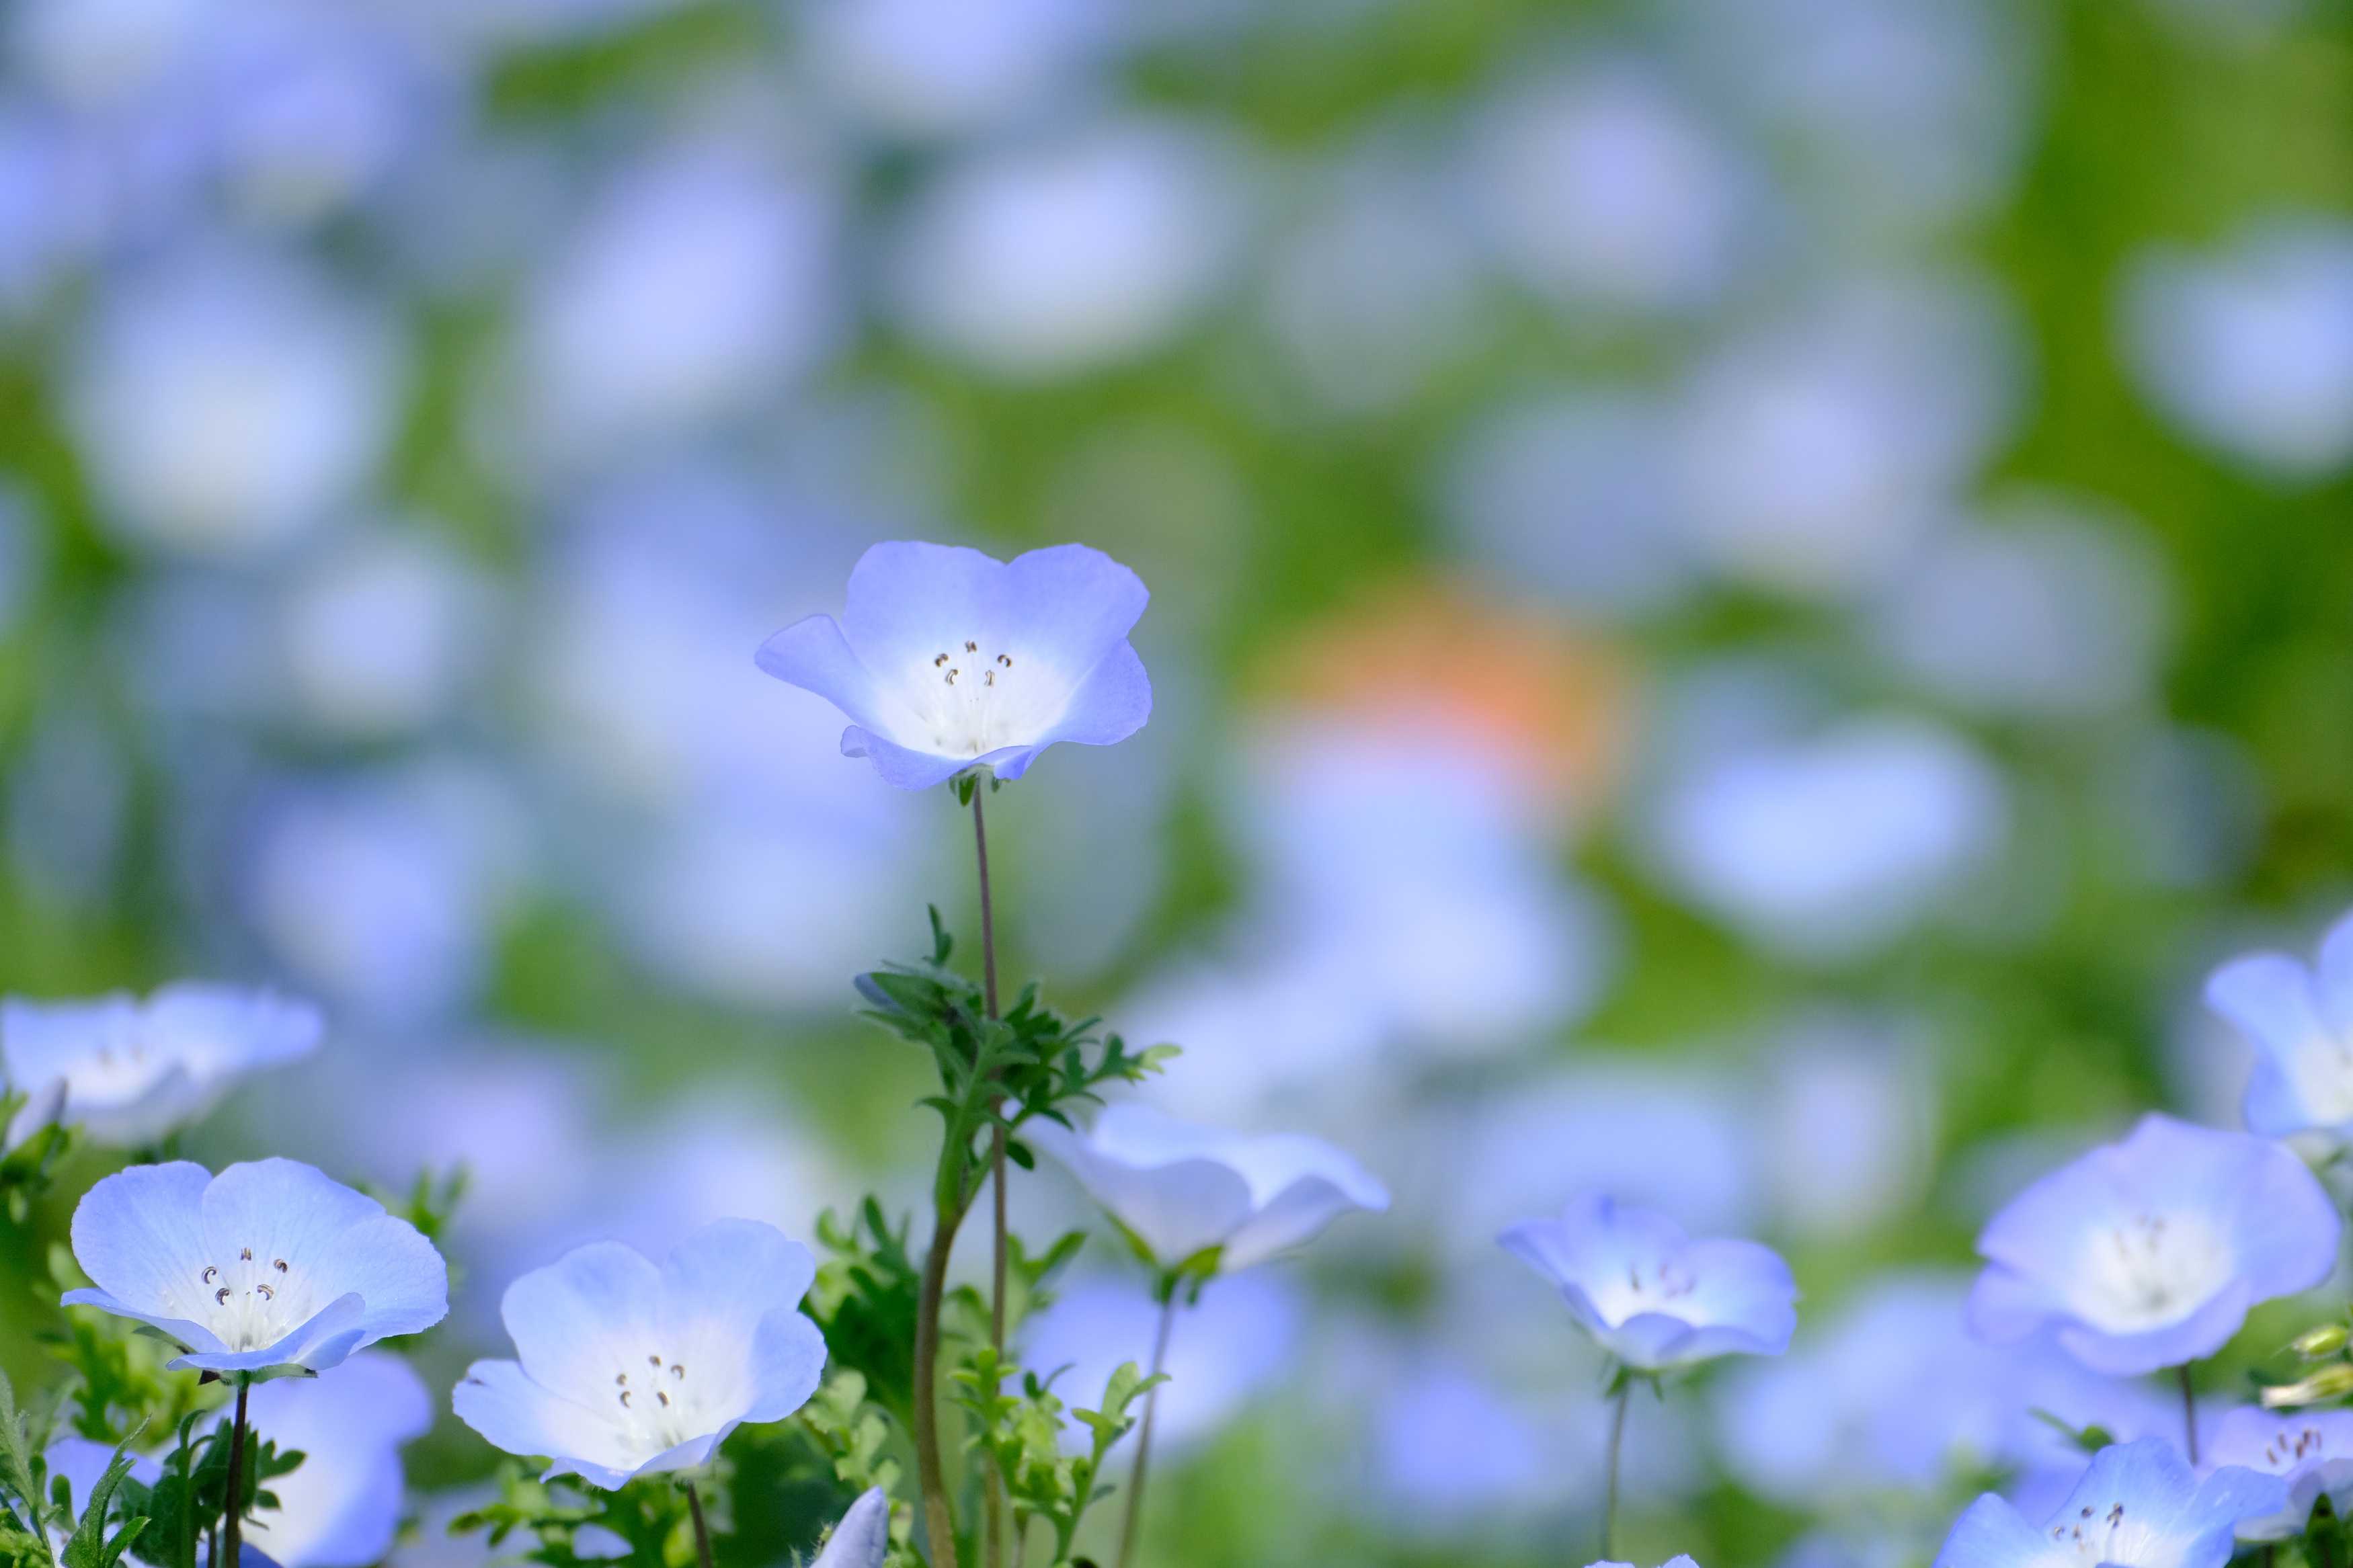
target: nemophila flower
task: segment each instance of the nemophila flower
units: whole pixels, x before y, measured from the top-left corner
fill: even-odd
[[[779,1421],[798,1409],[817,1388],[827,1354],[822,1336],[797,1307],[816,1274],[810,1252],[765,1224],[727,1218],[704,1226],[681,1241],[659,1266],[628,1246],[609,1241],[588,1244],[513,1281],[502,1299],[501,1314],[521,1359],[476,1362],[454,1392],[456,1414],[491,1444],[512,1454],[550,1458],[547,1478],[568,1473],[615,1490],[637,1475],[702,1466],[739,1424]]]
[[[1500,1243],[1556,1285],[1577,1320],[1609,1353],[1637,1371],[1659,1372],[1732,1353],[1778,1355],[1786,1350],[1796,1324],[1797,1288],[1783,1259],[1760,1243],[1733,1239],[1690,1240],[1671,1218],[1598,1194],[1574,1199],[1558,1219],[1527,1222],[1504,1231]]]
[[[360,1352],[314,1380],[276,1380],[255,1386],[249,1393],[248,1419],[256,1436],[304,1455],[301,1468],[269,1483],[278,1507],[258,1513],[248,1527],[282,1568],[362,1568],[383,1560],[393,1545],[405,1505],[405,1475],[399,1449],[430,1428],[431,1399],[421,1379],[404,1358],[384,1352]]]
[[[2336,1410],[2277,1414],[2249,1405],[2231,1410],[2221,1418],[2201,1454],[2209,1472],[2236,1467],[2282,1478],[2289,1488],[2285,1507],[2277,1513],[2241,1520],[2235,1533],[2243,1541],[2281,1541],[2303,1533],[2321,1496],[2327,1495],[2339,1519],[2353,1506],[2353,1412]]]
[[[881,1568],[890,1544],[890,1504],[886,1493],[878,1487],[860,1495],[832,1531],[824,1548],[809,1568]]]
[[[2029,1522],[2011,1503],[1989,1492],[1962,1514],[1935,1561],[1934,1568],[2060,1568],[2095,1563],[2107,1568],[2219,1568],[2230,1560],[2240,1523],[2276,1513],[2286,1506],[2288,1485],[2279,1478],[2237,1468],[2221,1468],[2200,1479],[2163,1438],[2147,1438],[2101,1450],[2078,1485],[2051,1518],[2040,1526]]]
[[[2244,1099],[2244,1116],[2251,1131],[2274,1139],[2316,1130],[2353,1140],[2353,914],[2339,920],[2322,941],[2316,965],[2310,967],[2283,952],[2260,952],[2238,958],[2215,971],[2206,984],[2208,1005],[2242,1032],[2260,1053]]]
[[[65,1086],[59,1119],[81,1124],[97,1142],[118,1146],[146,1144],[207,1112],[235,1081],[250,1071],[296,1059],[315,1048],[323,1029],[321,1015],[312,1005],[269,993],[185,981],[161,988],[143,1001],[121,993],[90,1001],[47,1003],[12,998],[0,1006],[0,1057],[5,1057],[7,1080],[36,1094],[56,1082]]]
[[[179,1343],[185,1352],[168,1365],[230,1374],[297,1367],[321,1373],[377,1339],[423,1331],[447,1315],[447,1270],[439,1253],[411,1225],[386,1214],[380,1204],[295,1161],[272,1159],[226,1167],[216,1177],[192,1162],[134,1166],[100,1180],[79,1203],[70,1226],[74,1256],[96,1287],[66,1292],[62,1305],[88,1305],[148,1323]]]
[[[1106,1108],[1085,1134],[1043,1121],[1026,1128],[1021,1138],[1060,1162],[1161,1270],[1190,1267],[1211,1272],[1238,1271],[1307,1241],[1350,1209],[1383,1212],[1390,1201],[1386,1188],[1348,1154],[1319,1140],[1299,1134],[1244,1135],[1183,1122],[1135,1101]]]
[[[2292,1152],[2261,1137],[2199,1127],[2152,1113],[2123,1142],[2102,1147],[2036,1182],[1996,1215],[1978,1240],[1988,1265],[1972,1291],[1969,1310],[1972,1330],[1993,1342],[2014,1342],[2052,1326],[2064,1349],[2094,1371],[2127,1376],[2184,1363],[2214,1352],[2237,1331],[2252,1304],[2317,1286],[2336,1264],[2341,1221],[2320,1183]]]
[[[1040,752],[1058,742],[1111,744],[1141,729],[1151,710],[1150,680],[1126,637],[1148,602],[1148,592],[1134,573],[1101,552],[1075,543],[1026,552],[1007,563],[968,548],[900,542],[872,545],[852,569],[843,616],[810,616],[770,637],[756,655],[761,669],[829,700],[852,721],[841,739],[844,755],[869,758],[886,782],[905,788],[924,788],[976,767],[1007,780],[1018,778]]]

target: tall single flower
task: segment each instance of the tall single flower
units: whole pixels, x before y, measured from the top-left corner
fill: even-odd
[[[382,1337],[422,1331],[447,1313],[447,1266],[430,1241],[371,1199],[295,1161],[270,1159],[226,1167],[217,1176],[187,1161],[131,1167],[100,1180],[80,1199],[70,1227],[74,1255],[96,1287],[68,1291],[61,1303],[88,1305],[148,1323],[184,1347],[169,1366],[235,1374],[295,1366],[320,1373]]]
[[[2282,952],[2257,952],[2227,963],[2210,976],[2205,993],[2209,1005],[2240,1030],[2257,1049],[2258,1058],[2244,1098],[2244,1116],[2251,1131],[2271,1138],[2322,1131],[2340,1141],[2353,1141],[2353,914],[2337,921],[2323,940],[2315,968]]]
[[[891,1510],[888,1497],[879,1487],[860,1495],[836,1527],[810,1568],[882,1568],[890,1543]]]
[[[62,1082],[64,1097],[58,1119],[81,1123],[99,1142],[120,1146],[147,1144],[206,1113],[237,1079],[254,1070],[296,1059],[316,1047],[323,1029],[320,1012],[308,1002],[207,983],[185,982],[165,986],[142,1000],[121,993],[90,1001],[40,1003],[10,997],[0,1008],[0,1048],[9,1082],[39,1097],[43,1087]]]
[[[1771,1249],[1753,1241],[1725,1238],[1693,1240],[1669,1217],[1599,1194],[1574,1199],[1557,1219],[1525,1222],[1504,1232],[1500,1243],[1556,1285],[1578,1321],[1609,1353],[1637,1372],[1661,1372],[1732,1353],[1778,1355],[1786,1350],[1796,1325],[1797,1289],[1785,1262]]]
[[[1935,1560],[1934,1568],[2222,1568],[2232,1555],[2235,1534],[2242,1522],[2276,1513],[2287,1506],[2287,1484],[2277,1477],[2237,1468],[2220,1468],[2200,1480],[2164,1438],[2148,1438],[2101,1450],[2065,1502],[2041,1526],[2031,1523],[2008,1501],[1989,1492],[1964,1511]]]
[[[2300,1160],[2277,1143],[2247,1134],[2199,1127],[2151,1113],[2122,1142],[2101,1147],[2038,1181],[1997,1214],[1978,1240],[1987,1265],[1970,1294],[1972,1331],[1994,1343],[2019,1342],[2051,1325],[2060,1344],[2090,1369],[2130,1376],[2191,1362],[2219,1350],[2239,1329],[2251,1305],[2315,1287],[2337,1262],[2340,1220],[2324,1188]]]
[[[1049,1121],[1025,1127],[1021,1137],[1060,1162],[1164,1273],[1189,1267],[1214,1272],[1234,1272],[1303,1244],[1347,1210],[1384,1211],[1390,1201],[1386,1188],[1348,1154],[1319,1140],[1297,1134],[1250,1136],[1184,1123],[1137,1101],[1106,1107],[1084,1135]]]
[[[1149,678],[1126,637],[1145,609],[1149,594],[1134,573],[1092,548],[1071,543],[1029,552],[1004,563],[970,548],[896,541],[871,546],[851,572],[843,616],[813,615],[772,636],[758,651],[757,663],[769,674],[829,700],[852,721],[841,739],[844,755],[869,758],[886,782],[903,788],[924,788],[976,767],[1007,780],[1018,779],[1039,752],[1054,743],[1111,744],[1136,731],[1149,718],[1152,698]]]
[[[501,1315],[521,1359],[475,1362],[453,1393],[456,1414],[491,1444],[512,1454],[551,1458],[546,1477],[572,1473],[596,1486],[615,1490],[639,1474],[701,1467],[739,1424],[780,1421],[798,1409],[817,1388],[826,1359],[824,1339],[797,1306],[815,1279],[809,1252],[767,1224],[730,1218],[703,1226],[682,1240],[659,1266],[617,1241],[592,1243],[513,1281],[502,1300]]]
[[[2338,1519],[2353,1507],[2353,1412],[2336,1410],[2280,1414],[2249,1406],[2232,1409],[2220,1419],[2202,1456],[2208,1471],[2235,1467],[2280,1477],[2288,1487],[2287,1504],[2279,1513],[2241,1520],[2236,1533],[2242,1541],[2282,1541],[2303,1534],[2322,1495],[2327,1496]]]

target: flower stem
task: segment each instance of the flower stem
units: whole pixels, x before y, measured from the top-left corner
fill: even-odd
[[[223,1530],[225,1556],[213,1568],[239,1568],[241,1558],[241,1521],[247,1436],[249,1379],[246,1374],[237,1373],[237,1399],[232,1426],[224,1506]]]
[[[696,1485],[690,1479],[684,1485],[691,1516],[699,1561],[701,1568],[713,1568],[713,1556],[710,1534],[704,1512]]]
[[[953,1513],[948,1497],[938,1426],[937,1394],[940,1322],[949,1259],[961,1214],[943,1208],[938,1213],[920,1285],[914,1342],[913,1432],[930,1560],[935,1568],[955,1568],[957,1554]]]
[[[1615,1397],[1607,1451],[1601,1549],[1601,1556],[1607,1560],[1613,1555],[1620,1487],[1620,1465],[1624,1434],[1633,1385],[1631,1378],[1623,1378]]]
[[[993,1128],[990,1168],[993,1226],[991,1304],[991,1344],[1001,1364],[1005,1350],[1008,1247],[1008,1199],[1006,1172],[1008,1138],[1001,1121]],[[999,1016],[992,898],[984,805],[986,785],[976,779],[971,795],[976,860],[986,1013],[991,1021]],[[1004,1515],[1002,1486],[992,1458],[985,1480],[987,1568],[1001,1568],[1004,1561]]]
[[[1140,1534],[1144,1499],[1155,1419],[1158,1387],[1147,1390],[1124,1518],[1118,1568],[1128,1568]],[[1164,1282],[1162,1305],[1149,1375],[1158,1377],[1163,1372],[1176,1310],[1177,1296],[1175,1280]]]
[[[2187,1458],[2193,1468],[2200,1462],[2194,1390],[2192,1383],[2190,1366],[2185,1363],[2177,1369],[2183,1404]]]

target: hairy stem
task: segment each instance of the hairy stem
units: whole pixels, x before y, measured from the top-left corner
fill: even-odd
[[[955,1568],[957,1558],[953,1513],[948,1496],[938,1424],[937,1394],[940,1323],[948,1265],[961,1213],[944,1207],[938,1213],[921,1281],[914,1339],[913,1433],[930,1560],[935,1568]]]
[[[2200,1449],[2194,1390],[2189,1364],[2184,1363],[2177,1369],[2183,1405],[2187,1458],[2193,1468],[2200,1463]]]
[[[1632,1379],[1622,1381],[1614,1402],[1606,1460],[1601,1552],[1602,1558],[1609,1559],[1613,1555],[1620,1487],[1620,1465],[1624,1434],[1632,1390]]]
[[[237,1393],[232,1426],[224,1506],[223,1532],[225,1556],[214,1568],[239,1568],[241,1558],[241,1521],[248,1424],[248,1377],[237,1373]]]
[[[1008,1232],[1006,1168],[1007,1134],[1001,1123],[993,1129],[989,1175],[993,1192],[992,1207],[991,1345],[1002,1363],[1006,1340]],[[999,1016],[992,896],[984,805],[986,785],[976,780],[971,800],[976,848],[986,1012],[991,1021]],[[1004,1502],[1001,1480],[992,1458],[987,1467],[985,1498],[987,1568],[1004,1568]]]
[[[1144,1500],[1155,1420],[1158,1387],[1146,1390],[1145,1410],[1138,1434],[1137,1448],[1126,1500],[1118,1562],[1119,1568],[1129,1568],[1140,1535]],[[1177,1308],[1177,1293],[1173,1281],[1166,1285],[1149,1375],[1155,1378],[1162,1374]]]
[[[711,1538],[703,1509],[695,1484],[690,1480],[684,1486],[692,1521],[700,1568],[713,1568],[713,1557]]]

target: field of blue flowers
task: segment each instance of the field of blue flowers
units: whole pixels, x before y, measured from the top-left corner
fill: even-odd
[[[7,0],[0,30],[0,1568],[2353,1568],[2353,11],[2308,0]]]

